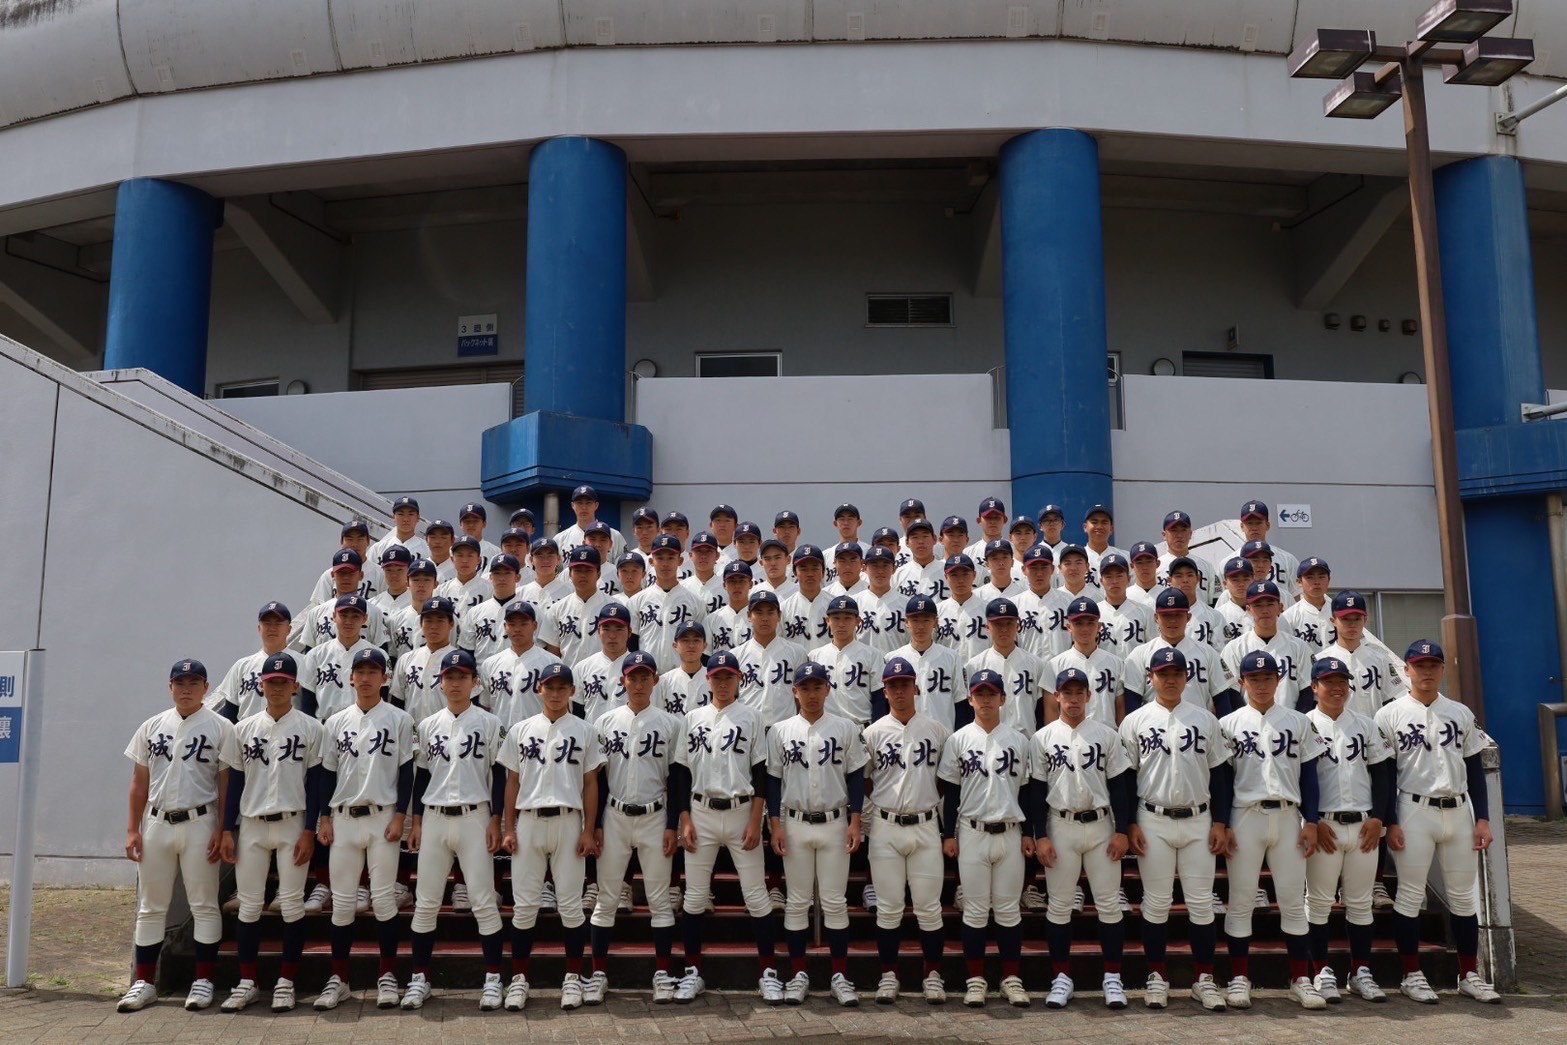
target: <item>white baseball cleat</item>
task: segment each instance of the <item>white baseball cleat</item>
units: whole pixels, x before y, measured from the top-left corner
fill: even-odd
[[[1110,973],[1104,976],[1102,988],[1106,1007],[1113,1009],[1123,1009],[1127,1007],[1128,1001],[1123,981],[1119,974]]]
[[[493,1011],[500,1008],[503,1002],[503,988],[500,973],[487,973],[481,991],[479,1006],[481,1011]]]
[[[620,896],[618,907],[618,912],[628,913],[632,912],[634,908],[634,896],[631,884],[628,882],[623,884]]]
[[[769,1005],[781,1005],[785,999],[785,988],[775,969],[769,967],[763,973],[758,982],[759,993],[764,1002]],[[696,982],[705,987],[699,975]],[[688,977],[692,970],[688,969]]]
[[[1046,898],[1041,892],[1036,885],[1030,884],[1023,892],[1021,898],[1022,906],[1028,910],[1044,910],[1048,905]]]
[[[1086,899],[1083,888],[1079,885],[1075,890],[1072,908],[1074,913],[1084,913],[1086,904]]]
[[[1329,966],[1323,966],[1316,975],[1313,982],[1318,992],[1328,1004],[1339,1004],[1342,999],[1335,971]]]
[[[679,981],[666,970],[657,970],[653,978],[653,1001],[657,1004],[668,1004],[675,1001],[678,988]]]
[[[1052,1009],[1064,1009],[1074,996],[1074,983],[1071,977],[1064,973],[1058,973],[1054,978],[1045,1002],[1046,1007]]]
[[[768,898],[773,907],[774,913],[779,913],[784,909],[786,902],[786,897],[784,891],[780,888],[776,888],[769,889]]]
[[[1406,974],[1400,984],[1400,991],[1407,997],[1416,1002],[1423,1004],[1438,1004],[1438,997],[1436,992],[1432,989],[1423,972],[1415,971]]]
[[[1300,1004],[1305,1010],[1318,1010],[1327,1009],[1328,1003],[1318,991],[1311,977],[1298,977],[1292,981],[1289,991],[1290,998]]]
[[[280,979],[275,984],[271,1002],[271,1011],[278,1013],[290,1011],[295,1007],[296,1001],[295,985],[292,980]]]
[[[593,1006],[599,1005],[604,1002],[608,988],[607,972],[600,970],[592,973],[584,983],[582,998],[583,1004]]]
[[[1191,994],[1194,999],[1199,1001],[1205,1010],[1212,1011],[1224,1011],[1226,1007],[1225,999],[1218,986],[1211,974],[1201,974],[1192,985]]]
[[[675,994],[674,1002],[686,1005],[705,992],[705,982],[697,968],[688,966],[679,981]]]
[[[870,910],[874,910],[877,905],[877,893],[873,884],[867,883],[862,893],[862,904],[865,909]]]
[[[504,1006],[507,1011],[520,1011],[526,1006],[529,990],[529,984],[524,974],[515,974],[507,986],[504,996]]]
[[[573,1010],[579,1008],[583,1003],[583,985],[579,974],[569,972],[564,978],[561,989],[560,1006],[562,1010]]]
[[[214,999],[214,985],[210,979],[197,979],[192,984],[184,1006],[189,1011],[204,1010],[210,1006]]]
[[[349,1000],[351,996],[349,985],[337,976],[333,974],[312,1006],[319,1011],[325,1011],[333,1009],[340,1004]]]
[[[1369,968],[1361,965],[1348,980],[1347,985],[1349,991],[1364,1000],[1375,1003],[1387,1001],[1387,995],[1377,983]]]
[[[978,1008],[985,1005],[988,986],[985,980],[981,977],[972,977],[967,979],[964,1000],[965,1006]]]
[[[331,892],[325,885],[317,884],[304,902],[304,910],[306,914],[318,914],[331,910]]]
[[[1163,976],[1156,972],[1151,972],[1146,981],[1144,994],[1146,1007],[1153,1009],[1164,1009],[1168,1005],[1169,985]]]
[[[933,971],[927,975],[923,982],[923,995],[928,1004],[939,1005],[946,1004],[947,994],[944,983],[939,973]]]
[[[390,972],[379,976],[377,983],[377,1008],[386,1009],[396,1008],[400,1001],[400,991],[396,976]]]
[[[898,997],[900,985],[896,973],[892,972],[885,972],[880,977],[875,995],[875,1001],[879,1004],[894,1004]]]
[[[414,1010],[421,1009],[431,993],[431,986],[425,974],[414,973],[411,977],[401,1003],[401,1008],[405,1010]]]
[[[227,1013],[239,1012],[259,1000],[259,989],[253,980],[243,979],[232,989],[230,995],[220,1004],[220,1011]]]
[[[1002,979],[1000,985],[1000,992],[1003,998],[1014,1007],[1026,1008],[1031,1006],[1031,1000],[1019,977],[1015,976],[1009,976]]]
[[[547,882],[542,886],[539,905],[541,910],[555,910],[557,906],[557,901],[553,885]]]
[[[830,990],[834,998],[843,1007],[854,1007],[859,1005],[859,996],[852,982],[847,979],[843,974],[833,973],[830,982]]]
[[[371,901],[370,893],[368,889],[364,887],[360,887],[356,893],[355,908],[356,914],[361,914],[365,913],[370,909]]]
[[[117,1005],[117,1012],[124,1013],[139,1011],[156,1001],[156,990],[153,984],[144,980],[136,980],[122,997]]]
[[[1239,1009],[1249,1009],[1252,1005],[1252,988],[1251,981],[1246,976],[1233,976],[1225,991],[1225,1002],[1228,1007]]]
[[[471,903],[466,885],[463,881],[453,884],[451,898],[451,905],[454,911],[465,911],[471,909]]]
[[[1493,986],[1480,978],[1477,972],[1472,971],[1459,979],[1457,985],[1459,993],[1478,1002],[1489,1004],[1499,1004],[1502,999]]]
[[[787,1005],[801,1005],[807,998],[810,987],[809,976],[803,971],[799,971],[786,983],[784,991],[784,1000]]]
[[[393,888],[395,902],[399,910],[413,906],[415,899],[412,891],[403,882],[395,882]]]

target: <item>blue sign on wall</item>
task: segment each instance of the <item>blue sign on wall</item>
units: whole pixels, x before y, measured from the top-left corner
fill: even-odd
[[[8,668],[0,668],[0,764],[17,763],[20,759],[23,711],[20,673]]]
[[[498,332],[497,315],[459,316],[457,346],[457,353],[459,357],[498,355]]]

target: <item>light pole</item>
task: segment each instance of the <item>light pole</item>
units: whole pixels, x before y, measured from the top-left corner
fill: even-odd
[[[1373,32],[1358,30],[1319,30],[1288,57],[1291,77],[1342,80],[1325,99],[1325,116],[1371,120],[1403,98],[1416,266],[1428,392],[1445,614],[1442,621],[1442,641],[1453,661],[1458,696],[1482,725],[1485,721],[1476,624],[1471,612],[1463,511],[1458,486],[1452,393],[1423,69],[1430,63],[1444,66],[1444,82],[1490,86],[1501,84],[1534,59],[1533,41],[1484,37],[1513,13],[1513,0],[1440,0],[1420,18],[1415,40],[1399,45],[1379,45]],[[1381,63],[1374,73],[1359,71],[1367,63]]]

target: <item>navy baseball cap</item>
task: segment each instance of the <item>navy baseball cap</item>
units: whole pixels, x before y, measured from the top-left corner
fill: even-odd
[[[1168,570],[1171,575],[1175,570],[1185,568],[1201,574],[1202,571],[1194,559],[1188,556],[1178,556],[1169,563]]]
[[[1067,620],[1073,620],[1086,618],[1099,619],[1101,615],[1097,603],[1090,598],[1080,597],[1071,602],[1067,611]]]
[[[425,601],[421,607],[420,612],[421,617],[432,614],[440,614],[455,619],[456,613],[453,601],[445,597],[436,596]]]
[[[1259,540],[1245,543],[1240,550],[1240,555],[1248,559],[1259,554],[1266,554],[1272,557],[1272,550],[1270,545],[1264,541]]]
[[[963,518],[954,515],[943,519],[939,528],[939,534],[942,536],[949,532],[955,531],[967,534],[968,532],[966,522]]]
[[[800,526],[800,519],[796,512],[788,510],[784,510],[776,513],[774,523],[775,529],[779,526],[788,525]]]
[[[922,500],[915,498],[910,498],[903,501],[900,506],[898,514],[900,518],[905,515],[914,514],[922,517],[926,515],[926,510]]]
[[[934,524],[927,518],[922,516],[910,522],[906,530],[906,534],[911,534],[917,530],[925,530],[933,535],[936,533]]]
[[[1432,660],[1445,664],[1445,654],[1441,646],[1434,642],[1422,639],[1415,642],[1409,646],[1404,658],[1407,663]]]
[[[834,559],[847,558],[863,559],[864,551],[858,542],[854,541],[840,542],[834,549]]]
[[[1031,546],[1024,552],[1023,563],[1026,569],[1029,564],[1039,562],[1054,564],[1054,553],[1048,544],[1040,542]]]
[[[1331,615],[1335,618],[1345,614],[1356,613],[1364,615],[1368,613],[1366,600],[1359,592],[1346,589],[1335,595],[1331,603]]]
[[[624,604],[617,602],[608,602],[599,609],[595,617],[595,625],[601,626],[607,623],[621,623],[629,627],[631,623],[631,616],[629,610]]]
[[[881,677],[883,681],[894,679],[906,679],[913,680],[917,679],[917,673],[913,665],[906,659],[902,657],[893,657],[886,662]]]
[[[1102,504],[1094,504],[1085,512],[1084,521],[1087,521],[1097,514],[1103,514],[1113,521],[1113,513],[1108,505]]]
[[[1180,613],[1189,612],[1190,604],[1186,595],[1178,589],[1172,588],[1165,588],[1157,595],[1155,605],[1156,613]]]
[[[573,490],[570,499],[573,502],[586,500],[595,502],[599,500],[598,496],[594,488],[589,485],[580,485]]]
[[[191,677],[198,678],[204,681],[208,678],[207,670],[201,661],[191,659],[186,659],[174,663],[170,670],[169,678],[171,682],[182,678]]]
[[[736,527],[735,540],[737,541],[743,537],[753,537],[759,540],[761,537],[761,532],[759,526],[753,522],[742,522]]]
[[[825,559],[822,551],[819,547],[809,544],[803,544],[796,548],[793,554],[792,561],[796,565],[808,560],[812,560],[825,567]]]
[[[1052,515],[1064,520],[1064,511],[1060,505],[1052,503],[1043,506],[1037,514],[1037,518],[1041,523],[1048,517]]]
[[[443,655],[440,661],[437,677],[443,676],[452,672],[465,672],[476,674],[478,669],[472,652],[462,649],[454,649]]]
[[[1243,505],[1240,512],[1240,519],[1259,518],[1266,520],[1270,517],[1269,507],[1266,503],[1258,500],[1250,500]]]
[[[533,512],[527,508],[520,508],[510,514],[509,521],[514,526],[525,520],[531,524],[536,523],[536,518]]]
[[[481,545],[478,539],[472,536],[464,534],[456,539],[453,543],[452,548],[453,553],[461,549],[469,549],[477,553],[482,553]]]
[[[546,537],[541,537],[532,541],[530,548],[530,553],[537,553],[541,551],[551,551],[559,553],[559,547],[553,539]]]
[[[1159,559],[1159,554],[1155,546],[1151,542],[1141,541],[1132,545],[1128,557],[1132,563],[1148,558]]]
[[[753,610],[765,606],[770,606],[775,609],[780,608],[780,602],[775,592],[768,590],[762,590],[751,593],[748,600],[748,609]]]
[[[992,670],[984,669],[974,673],[970,678],[968,688],[971,694],[983,689],[990,689],[1005,694],[1005,683],[1000,674]]]
[[[709,657],[705,673],[710,676],[724,672],[730,672],[738,675],[742,673],[737,656],[729,650],[722,650]]]
[[[401,544],[394,543],[383,550],[379,560],[381,566],[398,565],[407,566],[411,564],[414,558],[413,554],[408,548]]]
[[[632,515],[632,521],[633,525],[644,520],[651,522],[656,526],[659,522],[659,516],[656,510],[647,506],[636,508]]]
[[[1067,558],[1073,556],[1077,556],[1082,558],[1086,561],[1088,557],[1086,551],[1081,545],[1073,544],[1068,544],[1062,547],[1057,557],[1057,562],[1064,563]]]
[[[331,562],[331,572],[335,573],[344,570],[361,570],[363,565],[363,560],[359,553],[351,549],[344,548],[333,554]]]
[[[1246,596],[1247,604],[1263,599],[1270,598],[1280,602],[1280,595],[1278,587],[1271,581],[1266,580],[1255,582],[1248,586]]]
[[[444,531],[450,534],[455,534],[455,527],[448,521],[441,519],[434,519],[427,523],[425,531],[426,536],[435,531]]]
[[[1352,678],[1352,673],[1348,666],[1341,660],[1335,657],[1322,657],[1313,662],[1310,679],[1314,682],[1322,678],[1335,677]]]
[[[291,620],[292,616],[285,604],[275,601],[264,604],[258,613],[258,621],[265,620],[271,617],[277,617],[286,621]]]
[[[721,517],[727,517],[732,520],[738,522],[738,515],[736,509],[730,505],[721,503],[715,506],[709,513],[709,522],[713,521]]]
[[[529,532],[523,528],[514,526],[503,531],[500,539],[502,546],[509,540],[521,541],[525,548],[531,541],[531,536]]]
[[[850,615],[858,618],[860,612],[858,603],[852,596],[842,595],[834,598],[829,602],[826,612],[826,616],[843,615]]]
[[[358,594],[349,594],[338,597],[335,601],[333,609],[334,613],[346,610],[363,614],[367,613],[366,601]]]
[[[262,681],[273,678],[297,679],[297,665],[293,657],[287,653],[278,653],[267,658],[262,668],[261,677]]]
[[[350,520],[341,527],[340,536],[345,537],[352,533],[358,533],[368,537],[370,533],[369,524],[367,520],[360,518],[355,518]]]
[[[602,557],[597,549],[585,544],[573,548],[568,557],[569,568],[575,568],[579,566],[586,566],[597,568],[602,565]]]
[[[837,506],[833,513],[833,519],[836,520],[846,515],[848,515],[856,519],[862,519],[861,514],[857,506],[851,503],[846,502]]]
[[[1241,660],[1240,671],[1242,676],[1254,674],[1270,674],[1278,677],[1278,664],[1274,657],[1266,651],[1259,650],[1248,654]]]
[[[1102,576],[1108,570],[1112,569],[1129,570],[1129,565],[1126,557],[1118,553],[1110,553],[1101,557],[1099,571]]]
[[[998,514],[1004,517],[1008,514],[1006,506],[1002,500],[994,497],[987,497],[981,501],[976,513],[977,518],[983,518],[988,515]]]
[[[1302,578],[1313,569],[1320,569],[1327,573],[1331,573],[1329,565],[1325,559],[1313,556],[1303,560],[1297,565],[1297,578]]]
[[[1154,652],[1151,659],[1149,668],[1150,672],[1158,672],[1164,670],[1178,670],[1185,674],[1187,667],[1186,658],[1180,650],[1173,647],[1164,647]]]
[[[944,572],[948,574],[961,569],[974,570],[975,566],[972,558],[965,553],[960,553],[947,558],[944,567]]]
[[[355,653],[351,662],[351,671],[365,664],[373,665],[383,671],[387,670],[387,659],[385,653],[381,650],[374,647],[360,650]]]
[[[1227,578],[1231,576],[1240,575],[1251,576],[1255,572],[1249,560],[1243,557],[1237,556],[1228,559],[1224,566],[1224,576]]]
[[[398,510],[403,509],[411,509],[417,512],[420,506],[418,501],[415,497],[405,495],[399,497],[393,502],[392,509],[394,513]]]
[[[786,544],[782,541],[776,538],[769,537],[761,543],[759,550],[759,554],[773,548],[775,548],[788,554],[789,550]]]
[[[753,577],[750,565],[742,561],[735,560],[725,564],[722,575],[725,582],[736,576],[742,576],[749,580]]]
[[[1009,555],[1014,555],[1014,548],[1008,540],[998,538],[998,539],[987,542],[984,548],[984,556],[986,560],[996,554],[1003,553]]]
[[[987,621],[1006,620],[1017,620],[1019,616],[1017,605],[1009,599],[1005,598],[995,598],[988,603],[986,609],[986,617]]]
[[[900,540],[901,535],[895,529],[888,527],[880,527],[874,531],[871,540],[873,545],[885,540],[891,540],[896,541]]]
[[[622,661],[621,670],[623,676],[629,676],[635,672],[644,670],[658,674],[657,662],[651,653],[643,650],[637,650],[626,654]]]
[[[1175,510],[1166,514],[1164,518],[1162,529],[1167,530],[1176,525],[1184,525],[1188,527],[1192,525],[1190,516],[1183,511]]]
[[[487,510],[483,505],[476,502],[470,502],[463,505],[459,511],[459,520],[471,517],[476,517],[487,521]]]
[[[707,530],[697,532],[691,539],[689,548],[693,551],[699,548],[708,548],[716,551],[720,548],[717,536]]]
[[[561,662],[549,664],[542,672],[540,678],[540,684],[555,680],[562,680],[568,685],[574,685],[574,677],[570,667]]]
[[[927,595],[920,594],[909,598],[905,608],[905,618],[919,615],[936,615],[938,611],[934,599]]]
[[[532,603],[518,599],[510,602],[505,606],[503,619],[508,619],[519,616],[525,616],[536,621],[538,616]]]
[[[1086,673],[1079,668],[1069,667],[1059,672],[1055,681],[1055,688],[1058,692],[1070,683],[1082,684],[1085,688],[1089,685],[1089,679]]]
[[[1010,534],[1021,528],[1025,528],[1037,531],[1038,528],[1034,519],[1026,515],[1020,514],[1011,519],[1007,532]]]
[[[692,620],[685,620],[677,629],[674,638],[678,640],[690,636],[695,636],[706,639],[705,627],[699,622]]]
[[[520,574],[521,566],[517,557],[508,553],[502,553],[495,556],[490,563],[490,569],[492,573],[497,569],[510,570]]]
[[[664,515],[661,521],[661,526],[680,526],[689,528],[689,520],[685,514],[677,511],[672,511]]]
[[[439,573],[438,568],[434,562],[426,558],[418,558],[411,563],[408,570],[410,578],[417,576],[426,576],[438,579]]]
[[[655,554],[662,551],[678,554],[683,550],[681,542],[674,534],[663,533],[657,536],[652,543],[651,553]]]
[[[867,565],[881,562],[896,564],[896,553],[891,549],[879,545],[873,547],[865,553],[864,560]]]
[[[799,686],[809,682],[819,682],[825,685],[831,686],[831,673],[826,665],[812,661],[806,661],[795,670],[793,676],[793,685]]]
[[[601,520],[596,520],[583,530],[584,536],[599,535],[613,538],[612,530],[610,526]]]

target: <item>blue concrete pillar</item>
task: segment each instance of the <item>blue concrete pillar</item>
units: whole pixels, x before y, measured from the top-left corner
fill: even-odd
[[[1484,157],[1451,164],[1435,174],[1456,430],[1519,425],[1519,404],[1546,402],[1538,333],[1529,226],[1522,164],[1510,157]],[[1553,575],[1544,497],[1533,495],[1465,499],[1466,535],[1473,612],[1477,621],[1488,730],[1501,746],[1504,789],[1508,811],[1531,813],[1544,811],[1536,704],[1561,700],[1559,639],[1554,604]]]
[[[105,360],[105,369],[146,368],[197,396],[204,395],[207,353],[214,231],[221,222],[221,203],[200,190],[168,181],[140,178],[122,182],[117,191]]]
[[[1072,129],[1044,129],[1023,134],[1006,142],[1000,153],[1000,214],[1002,235],[1007,406],[1011,440],[1012,498],[1018,512],[1031,515],[1047,502],[1063,504],[1068,519],[1081,519],[1088,505],[1112,502],[1112,470],[1108,392],[1105,275],[1099,166],[1095,139]]]

